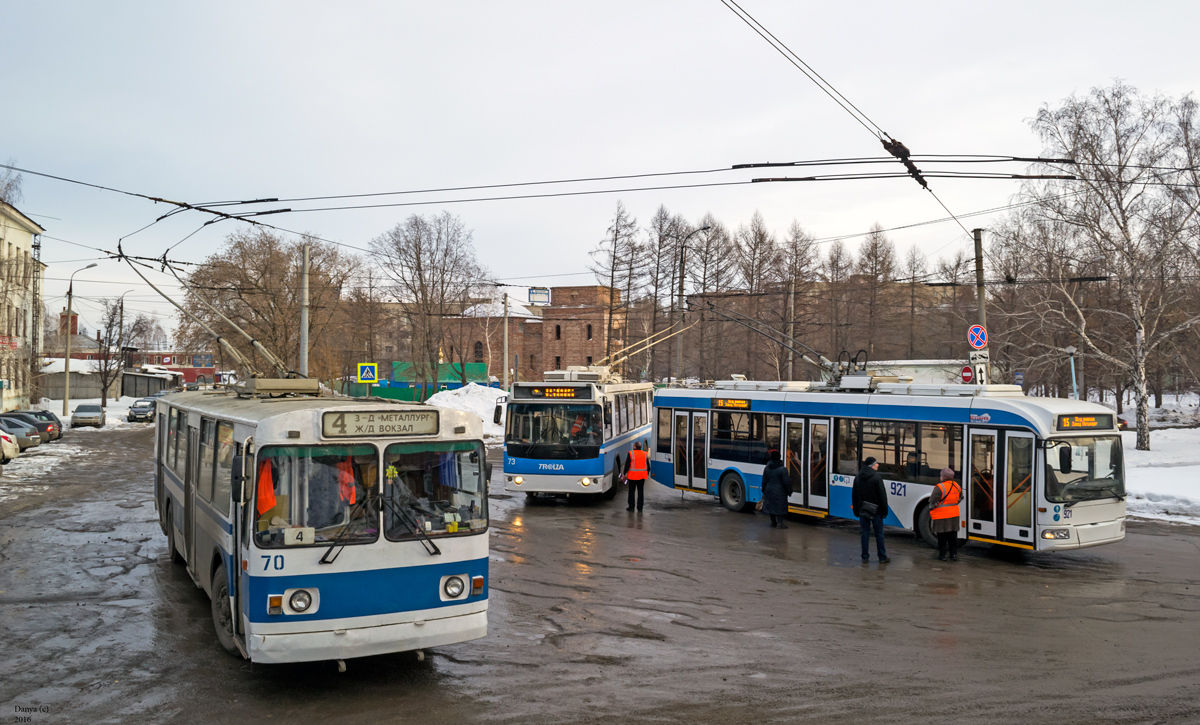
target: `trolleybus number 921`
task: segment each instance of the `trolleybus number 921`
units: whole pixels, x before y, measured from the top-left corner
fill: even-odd
[[[383,412],[325,412],[322,417],[323,436],[330,437],[386,436],[393,435],[435,435],[438,431],[439,420],[437,411],[385,411]]]

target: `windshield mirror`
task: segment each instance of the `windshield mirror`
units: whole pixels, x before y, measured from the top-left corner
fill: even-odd
[[[485,471],[485,452],[481,443],[473,441],[401,443],[389,445],[384,454],[383,510],[385,535],[390,540],[406,540],[419,537],[482,532],[488,525]]]
[[[343,446],[331,445],[303,447],[267,447],[260,451],[256,467],[254,515],[255,519],[254,539],[260,548],[278,548],[327,544],[337,538],[343,544],[373,543],[378,537],[378,517],[376,500],[378,473],[377,449],[369,445]]]
[[[1125,497],[1125,487],[1121,439],[1115,436],[1054,439],[1048,442],[1045,481],[1047,500],[1057,503],[1070,503],[1080,501]]]

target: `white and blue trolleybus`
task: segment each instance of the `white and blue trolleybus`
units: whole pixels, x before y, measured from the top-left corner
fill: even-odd
[[[1033,550],[1077,549],[1124,539],[1126,510],[1122,445],[1112,411],[1098,405],[1074,400],[1028,397],[1015,385],[927,385],[862,375],[843,377],[839,383],[719,381],[713,387],[660,389],[654,399],[656,421],[650,476],[664,486],[716,496],[730,510],[750,510],[761,497],[761,478],[771,450],[779,450],[794,484],[788,510],[795,514],[853,519],[851,496],[853,479],[867,457],[875,457],[887,489],[890,512],[884,524],[911,529],[935,547],[928,510],[929,497],[942,469],[953,469],[964,493],[960,506],[960,538]]]
[[[171,556],[209,596],[216,633],[223,647],[255,662],[274,663],[345,659],[456,643],[484,637],[487,631],[488,524],[487,473],[480,420],[474,415],[425,405],[311,397],[259,397],[231,392],[184,392],[163,397],[157,404],[155,500]]]
[[[653,383],[625,383],[602,367],[571,367],[563,371],[549,371],[544,374],[545,382],[520,382],[514,384],[506,405],[504,471],[505,491],[525,493],[529,496],[573,494],[603,495],[611,499],[615,495],[627,454],[636,442],[648,447],[651,433],[650,419],[653,390]]]

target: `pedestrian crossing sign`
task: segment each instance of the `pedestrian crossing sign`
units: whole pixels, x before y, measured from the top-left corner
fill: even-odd
[[[378,383],[377,370],[377,363],[359,363],[357,366],[357,382],[362,383]]]

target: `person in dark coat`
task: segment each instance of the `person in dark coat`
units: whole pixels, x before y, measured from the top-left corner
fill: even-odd
[[[889,513],[887,494],[883,480],[878,471],[878,463],[874,457],[868,457],[864,462],[864,466],[854,479],[852,493],[852,509],[855,516],[859,518],[861,533],[861,554],[863,562],[869,561],[869,545],[871,528],[874,528],[877,552],[880,563],[888,563],[890,560],[886,553],[883,529],[883,521]],[[870,510],[873,504],[874,512]]]
[[[787,512],[788,498],[793,492],[790,477],[778,451],[773,449],[770,454],[770,459],[764,471],[762,481],[763,511],[770,515],[772,528],[788,528],[784,522],[784,518]]]

